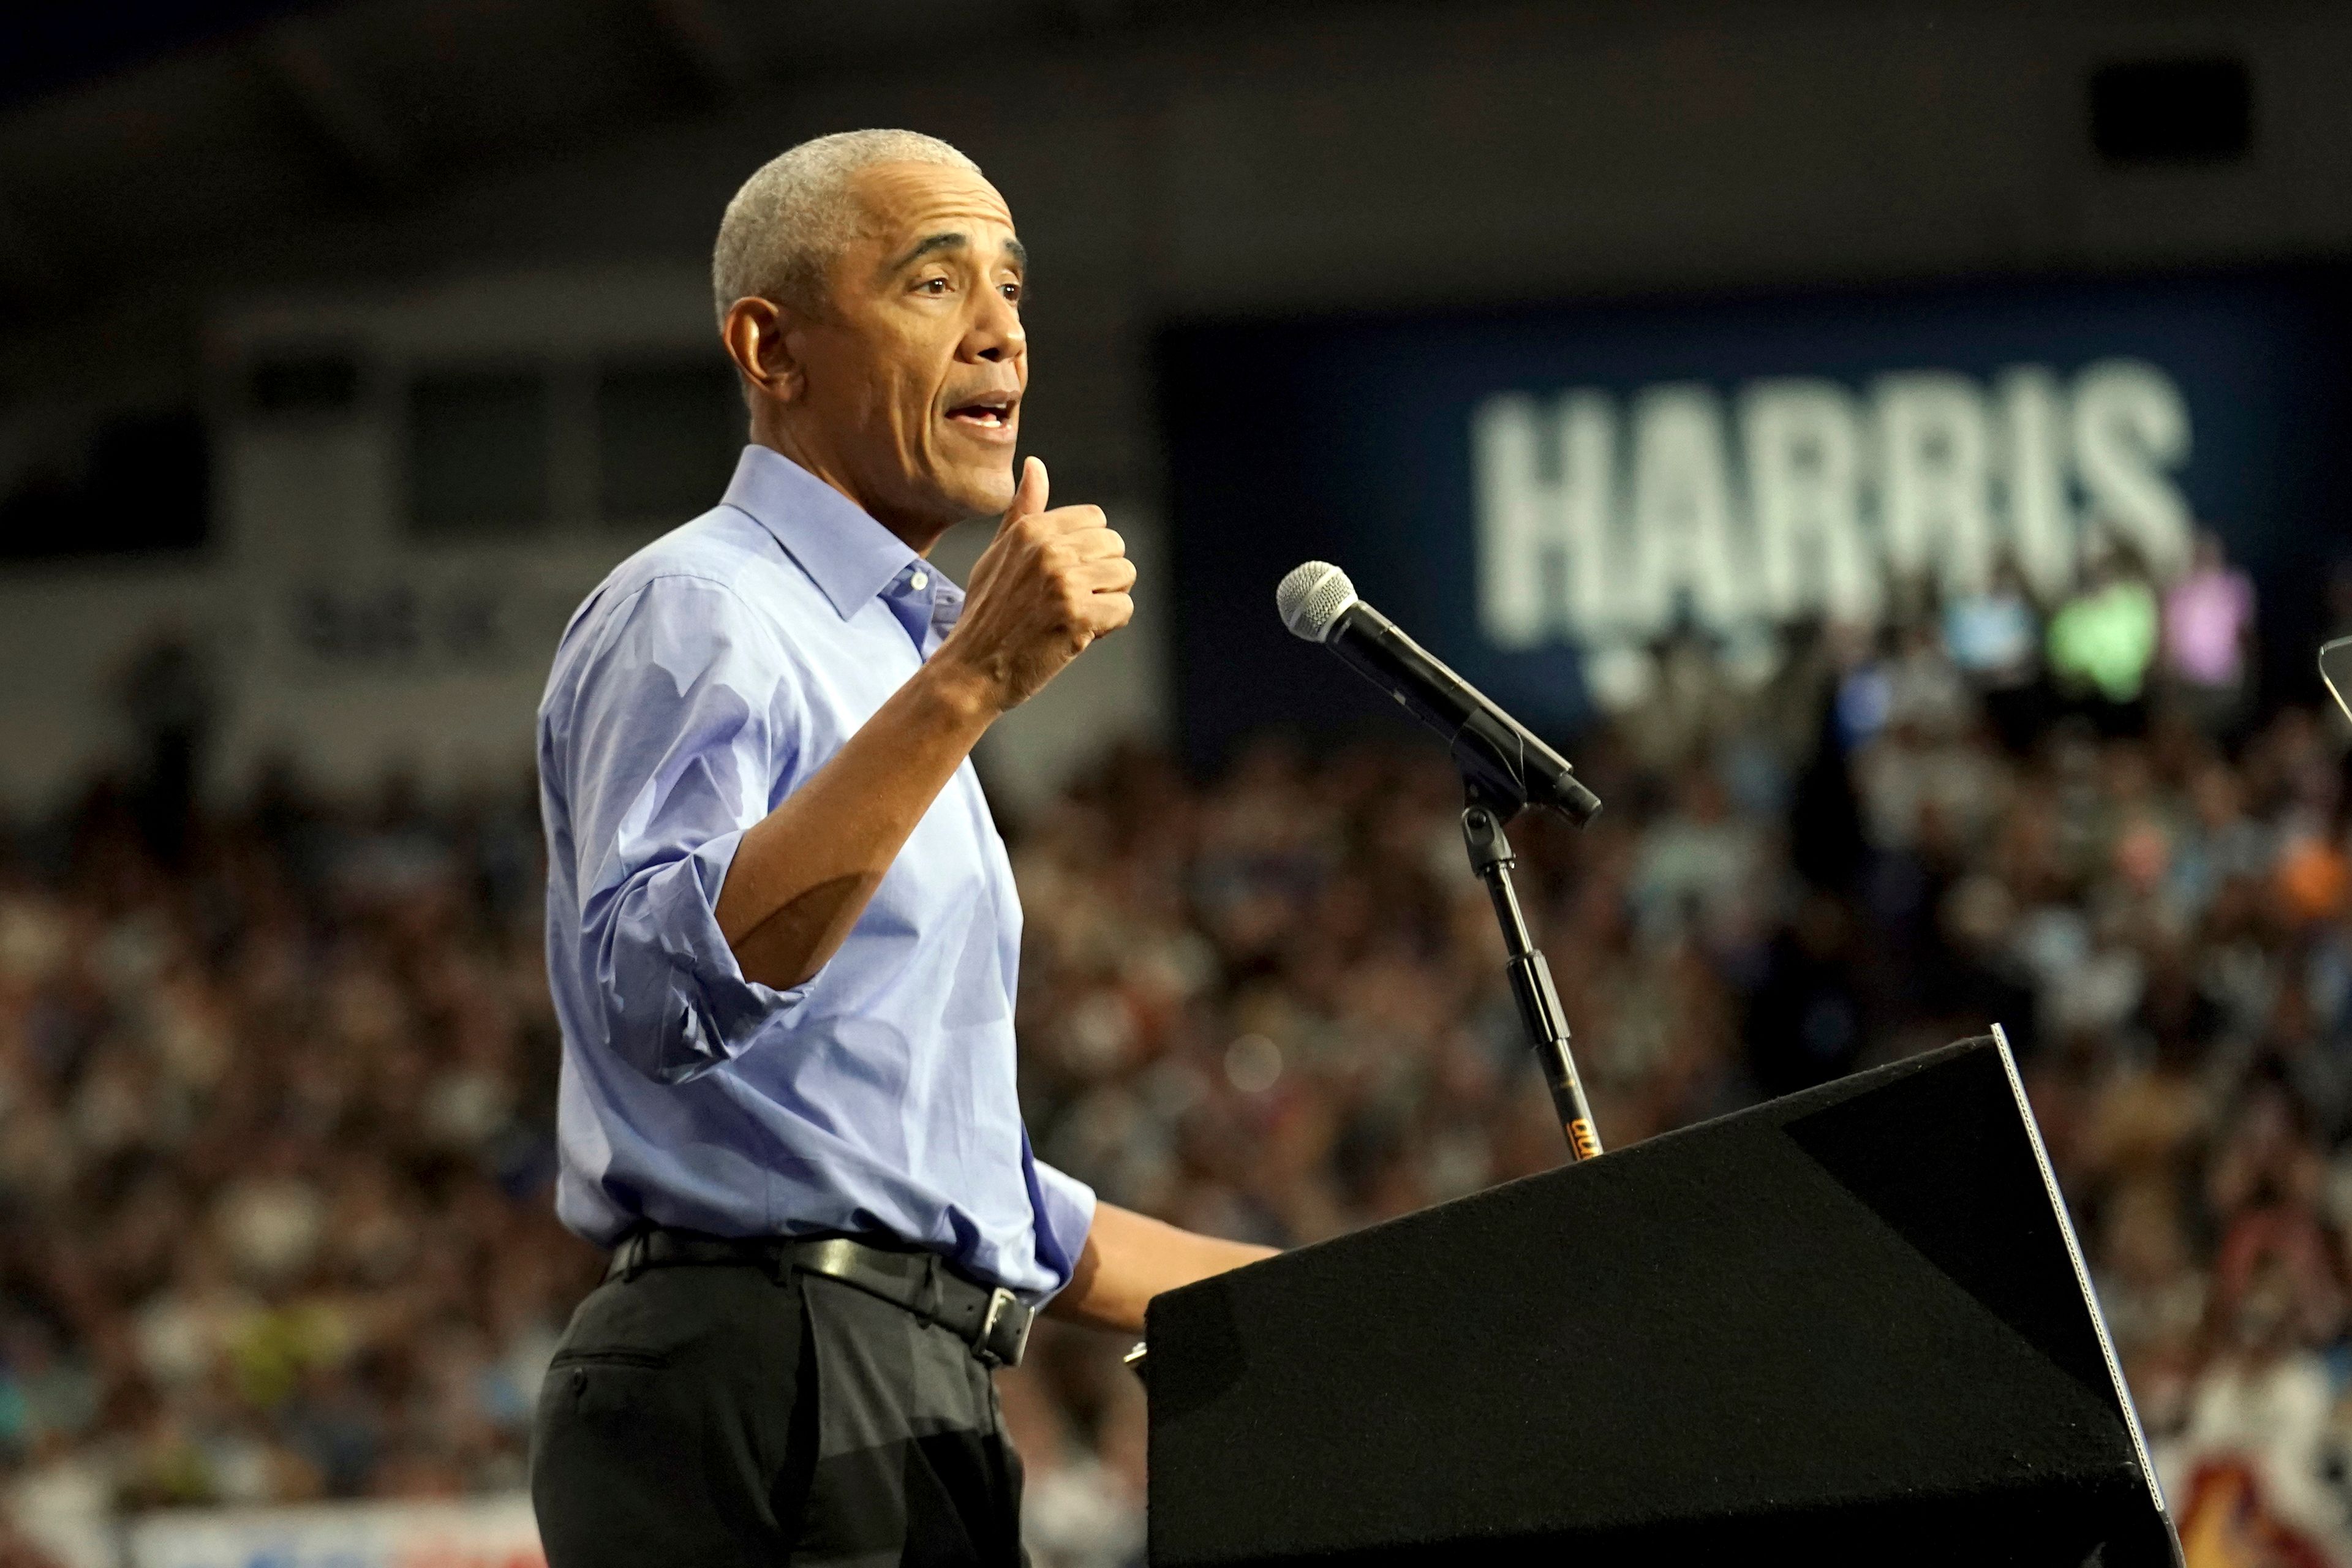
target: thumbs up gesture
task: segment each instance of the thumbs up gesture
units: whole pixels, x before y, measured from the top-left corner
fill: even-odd
[[[1049,477],[1041,458],[1027,458],[1018,487],[993,540],[973,567],[961,617],[934,658],[961,661],[982,675],[1000,711],[1024,702],[1098,637],[1127,625],[1134,611],[1129,591],[1137,576],[1120,536],[1108,527],[1101,509],[1088,504],[1048,510]]]

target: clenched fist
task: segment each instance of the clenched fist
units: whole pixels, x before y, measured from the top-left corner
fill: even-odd
[[[1129,591],[1138,574],[1124,554],[1124,540],[1108,526],[1103,511],[1091,504],[1047,510],[1049,483],[1045,463],[1034,456],[1026,460],[1015,496],[993,540],[973,567],[960,622],[935,658],[964,663],[984,678],[995,706],[1007,710],[1033,695],[1096,639],[1126,625],[1134,612]]]

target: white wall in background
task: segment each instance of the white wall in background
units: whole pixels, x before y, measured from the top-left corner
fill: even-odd
[[[579,601],[647,534],[607,529],[567,506],[559,482],[555,517],[528,540],[446,544],[412,539],[404,529],[399,384],[412,368],[479,363],[562,363],[643,350],[718,355],[698,270],[643,268],[463,279],[398,292],[314,295],[255,304],[224,315],[215,342],[225,367],[263,352],[324,344],[354,348],[365,364],[362,397],[347,416],[260,416],[225,404],[218,416],[215,548],[184,564],[52,566],[0,575],[0,803],[39,808],[125,751],[130,737],[119,694],[121,673],[142,646],[167,631],[193,637],[214,671],[220,719],[209,771],[215,789],[236,790],[267,758],[290,756],[311,779],[337,792],[364,792],[398,772],[437,792],[513,784],[531,768],[533,715],[558,636]],[[983,752],[992,785],[1013,811],[1034,805],[1112,738],[1167,733],[1165,565],[1157,518],[1147,506],[1108,506],[1146,576],[1135,626],[1094,649],[1041,697],[1003,721]],[[975,521],[943,544],[940,563],[961,580],[990,534]]]

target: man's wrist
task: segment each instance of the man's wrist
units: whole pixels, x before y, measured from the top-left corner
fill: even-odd
[[[944,648],[923,665],[916,679],[928,700],[939,706],[951,724],[982,731],[1009,707],[1003,698],[1003,683],[985,668],[956,656],[953,650]]]

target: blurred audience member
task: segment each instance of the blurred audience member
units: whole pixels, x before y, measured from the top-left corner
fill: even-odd
[[[1954,597],[1946,606],[1943,620],[1943,642],[1951,662],[1977,689],[1987,719],[2012,752],[2028,749],[2040,716],[2041,634],[2038,613],[2023,574],[2013,556],[2004,552],[1988,584],[1980,592]]]
[[[2095,700],[2105,731],[2138,728],[2136,712],[2158,645],[2158,622],[2156,595],[2136,562],[2112,545],[2093,565],[2082,590],[2059,608],[2047,629],[2047,653],[2050,668],[2064,694]]]
[[[2192,721],[2210,734],[2225,728],[2236,718],[2244,700],[2255,611],[2255,591],[2249,574],[2227,563],[2221,540],[2209,531],[2199,532],[2191,568],[2166,590],[2161,606],[2164,666]]]

